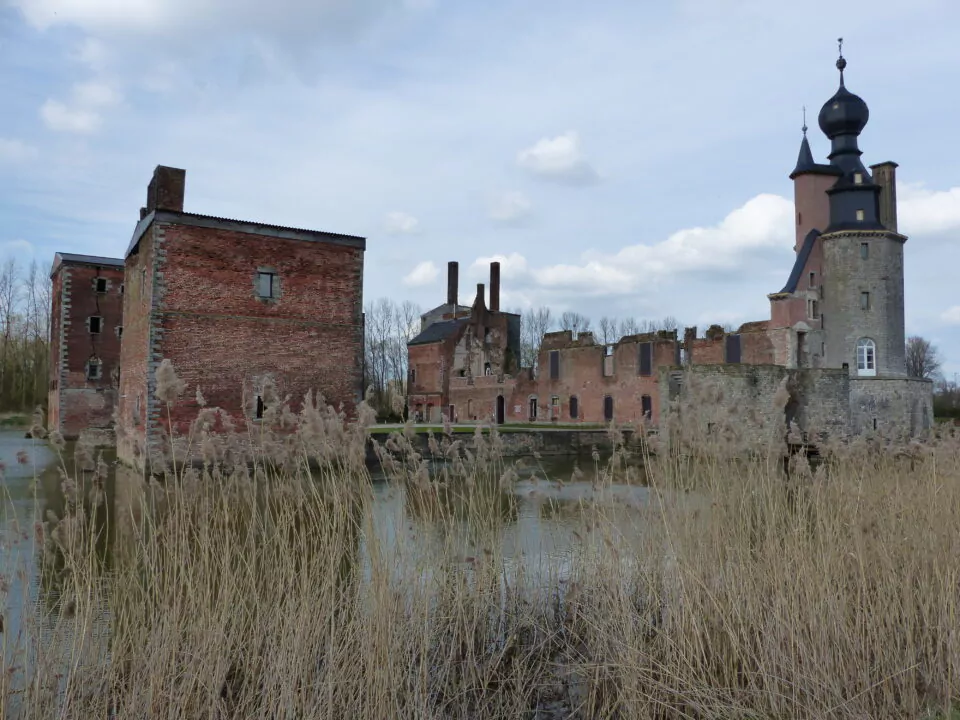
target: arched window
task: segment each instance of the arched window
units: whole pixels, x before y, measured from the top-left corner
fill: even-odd
[[[872,339],[866,338],[861,338],[857,344],[857,367],[859,376],[876,376],[876,344]]]

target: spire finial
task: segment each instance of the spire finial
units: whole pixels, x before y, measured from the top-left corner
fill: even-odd
[[[802,131],[805,138],[808,130],[806,120],[806,109],[805,104],[802,109],[803,115],[803,120]]]
[[[843,37],[838,38],[838,43],[839,57],[836,63],[836,66],[840,72],[840,82],[841,88],[844,84],[844,79],[843,74],[845,69],[847,65],[847,62],[842,54]]]

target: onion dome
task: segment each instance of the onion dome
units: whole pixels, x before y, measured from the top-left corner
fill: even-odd
[[[847,62],[841,54],[836,64],[840,74],[840,86],[836,93],[823,105],[818,118],[819,126],[823,133],[831,139],[841,135],[859,135],[869,120],[869,110],[862,98],[850,92],[845,88],[843,74]]]

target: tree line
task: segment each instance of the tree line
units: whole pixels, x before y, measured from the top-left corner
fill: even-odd
[[[50,347],[49,340],[49,322],[52,292],[51,281],[45,267],[41,267],[35,259],[26,266],[14,257],[9,257],[0,264],[0,412],[28,412],[39,406],[46,406],[48,384]]]

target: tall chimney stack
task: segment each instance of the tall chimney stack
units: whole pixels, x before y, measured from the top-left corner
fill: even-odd
[[[447,304],[454,306],[454,312],[458,303],[458,262],[451,260],[448,264],[448,277],[447,300]]]
[[[484,298],[485,294],[485,287],[483,283],[477,283],[477,294],[474,306],[485,307],[485,302]]]
[[[894,232],[898,232],[896,187],[896,173],[897,163],[888,161],[871,166],[874,182],[880,186],[879,201],[879,220],[885,228]]]
[[[490,263],[490,295],[489,308],[491,312],[498,313],[500,310],[500,263],[495,261]]]

